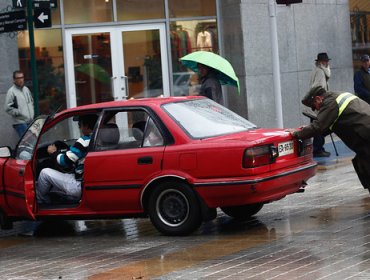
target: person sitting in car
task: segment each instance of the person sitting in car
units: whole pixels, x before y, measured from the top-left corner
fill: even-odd
[[[81,131],[82,135],[66,152],[62,153],[58,152],[57,147],[53,144],[48,146],[47,153],[53,158],[58,169],[66,171],[64,172],[50,168],[45,168],[41,170],[38,180],[38,184],[36,190],[36,195],[38,203],[45,204],[50,204],[52,201],[50,193],[62,197],[66,200],[78,201],[81,196],[81,184],[83,173],[83,165],[84,161],[90,141],[92,132],[97,120],[97,115],[85,115],[79,117],[78,125]]]

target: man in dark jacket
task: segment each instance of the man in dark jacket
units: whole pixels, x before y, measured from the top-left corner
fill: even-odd
[[[220,82],[216,77],[215,70],[213,70],[213,68],[207,66],[199,63],[198,66],[199,73],[201,85],[199,95],[207,97],[213,100],[222,105],[223,105],[223,99],[222,90]]]
[[[370,104],[370,68],[369,70],[370,64],[370,59],[369,55],[366,54],[361,56],[361,68],[355,73],[354,78],[354,87],[356,95]]]
[[[370,191],[370,105],[356,96],[348,92],[342,93],[332,92],[328,92],[320,86],[311,89],[301,101],[304,105],[318,111],[317,118],[309,125],[299,128],[287,130],[296,138],[301,139],[311,138],[315,135],[322,134],[326,135],[331,132],[336,133],[341,140],[352,150],[357,154],[352,161],[359,178],[364,188],[366,188]]]

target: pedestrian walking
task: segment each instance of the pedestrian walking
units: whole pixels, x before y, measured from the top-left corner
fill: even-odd
[[[6,97],[4,107],[5,111],[12,117],[13,121],[13,127],[16,131],[20,138],[22,136],[33,119],[34,117],[34,104],[32,96],[30,91],[24,84],[24,73],[18,70],[13,72],[13,86],[8,89]]]
[[[331,72],[329,63],[330,59],[327,53],[319,53],[315,62],[315,66],[313,70],[312,70],[309,87],[311,89],[315,87],[320,86],[327,91],[329,90],[329,85],[328,81],[331,76]],[[324,147],[325,141],[325,137],[319,134],[314,137],[313,142],[313,153],[314,157],[330,157],[330,152],[325,151]]]
[[[288,129],[292,136],[299,139],[305,139],[310,138],[316,135],[326,135],[332,132],[336,133],[341,140],[352,150],[357,154],[352,161],[358,176],[364,188],[366,188],[370,191],[370,105],[353,94],[346,92],[341,93],[333,92],[328,92],[320,86],[316,86],[309,91],[302,100],[303,104],[317,111],[317,119],[313,120],[311,124],[300,128]]]
[[[355,72],[354,79],[354,86],[355,94],[359,97],[365,101],[370,104],[370,59],[369,55],[366,54],[361,56],[360,61],[361,59],[361,68],[357,71]]]
[[[223,105],[223,98],[221,84],[219,80],[217,78],[212,68],[200,63],[198,63],[198,70],[200,78],[201,85],[199,93],[199,95],[207,97],[217,102],[218,103]]]

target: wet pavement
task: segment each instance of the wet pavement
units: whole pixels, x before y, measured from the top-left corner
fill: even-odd
[[[329,158],[317,158],[320,166],[317,176],[311,179],[304,193],[298,193],[264,206],[254,219],[246,221],[234,220],[219,212],[217,219],[204,225],[192,235],[184,237],[169,237],[160,235],[147,219],[108,220],[98,221],[32,222],[17,222],[14,229],[10,231],[0,231],[0,279],[206,279],[366,279],[370,279],[370,197],[368,192],[361,187],[350,161],[353,154],[338,141],[337,145],[341,150],[338,157],[334,154]],[[327,150],[330,150],[331,142],[327,141]]]

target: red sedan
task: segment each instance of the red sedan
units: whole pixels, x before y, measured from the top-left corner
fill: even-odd
[[[197,229],[203,221],[215,219],[217,207],[233,218],[247,218],[257,213],[263,205],[300,191],[306,185],[306,181],[316,173],[316,164],[312,158],[312,141],[298,142],[282,129],[268,129],[258,128],[252,123],[209,99],[200,97],[172,97],[109,102],[72,108],[52,116],[39,116],[30,126],[13,151],[8,147],[0,147],[0,170],[2,177],[0,184],[0,222],[3,229],[10,228],[14,220],[29,219],[39,220],[47,218],[86,219],[140,217],[149,217],[156,228],[165,235],[186,235]],[[41,204],[36,200],[35,191],[40,170],[51,163],[46,147],[54,143],[62,153],[80,137],[77,121],[78,117],[86,114],[98,116],[85,159],[81,196],[78,200],[55,196],[49,204]]]

